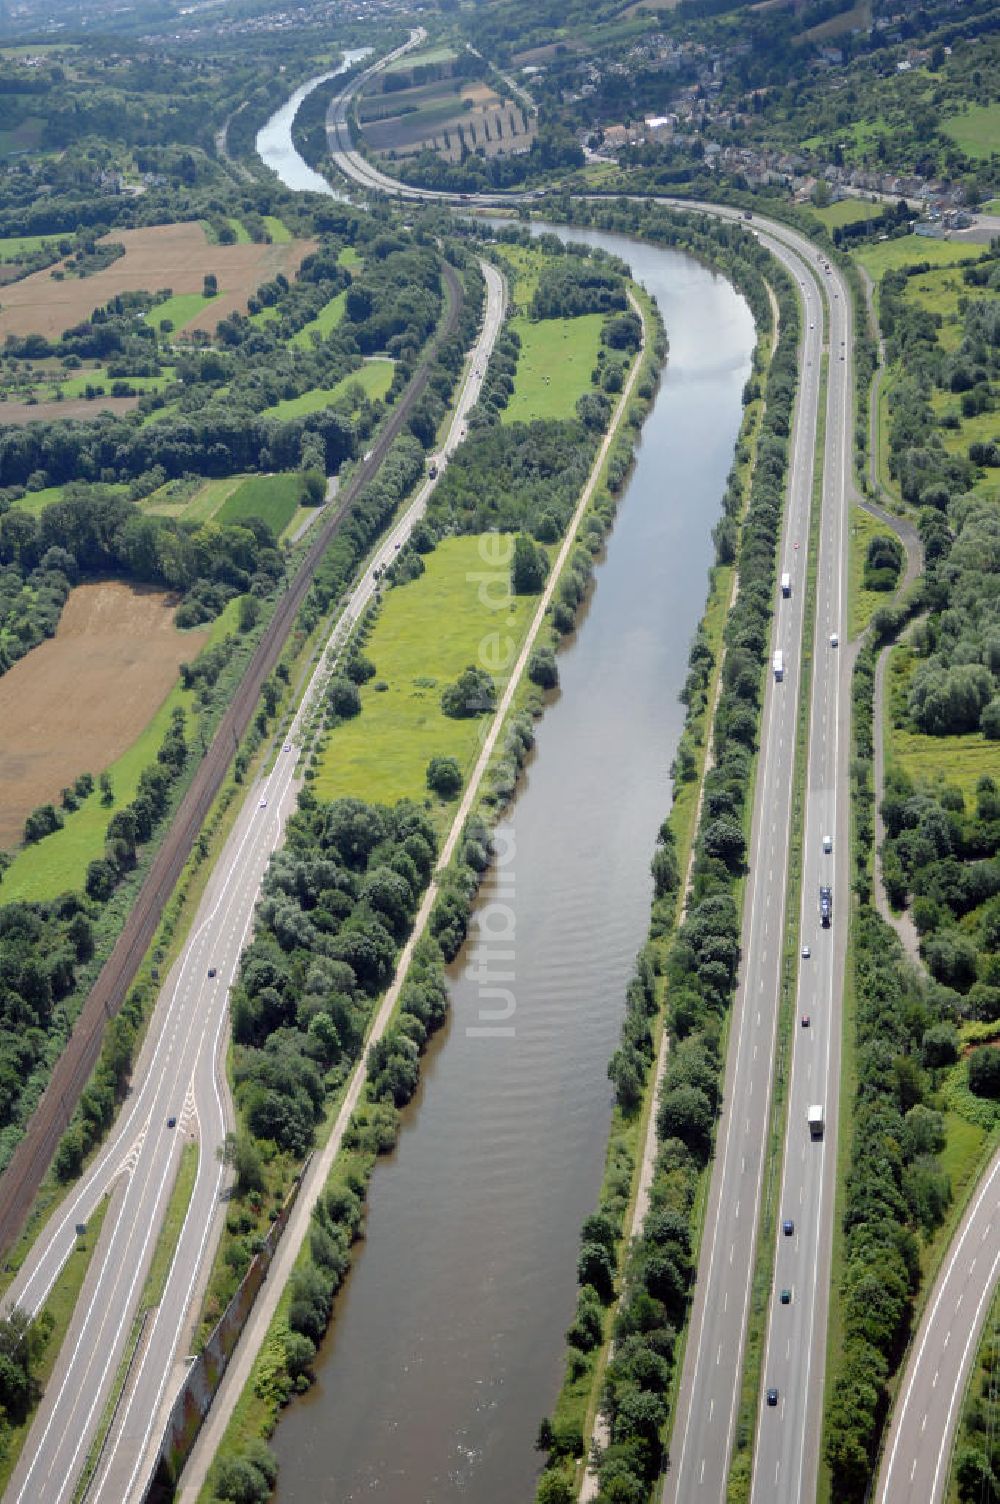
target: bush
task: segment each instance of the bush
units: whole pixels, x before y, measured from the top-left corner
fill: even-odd
[[[445,799],[453,798],[461,790],[463,782],[462,771],[456,758],[448,756],[439,756],[431,759],[427,765],[426,774],[427,787]]]
[[[485,670],[469,665],[455,682],[444,690],[441,696],[441,704],[444,714],[453,718],[469,718],[495,710],[496,703],[496,689],[493,679]]]
[[[975,1095],[996,1100],[1000,1098],[1000,1049],[992,1047],[981,1047],[971,1052],[968,1063],[969,1088]]]
[[[541,688],[547,690],[554,689],[559,684],[558,671],[554,651],[550,648],[542,647],[536,649],[530,656],[527,668],[529,680]]]

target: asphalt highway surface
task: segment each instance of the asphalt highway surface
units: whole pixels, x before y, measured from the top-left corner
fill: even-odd
[[[1000,1273],[1000,1156],[997,1152],[973,1196],[936,1281],[905,1365],[874,1496],[878,1504],[910,1504],[918,1495],[923,1504],[937,1504],[944,1498],[949,1476],[949,1462],[967,1379]]]
[[[4,1302],[38,1312],[74,1245],[76,1225],[87,1221],[110,1190],[112,1199],[92,1266],[56,1367],[6,1498],[19,1504],[59,1504],[72,1498],[114,1389],[115,1377],[137,1322],[138,1306],[186,1138],[197,1138],[200,1154],[195,1187],[161,1299],[145,1320],[126,1386],[99,1458],[87,1501],[120,1504],[140,1496],[153,1464],[165,1416],[183,1377],[198,1292],[218,1243],[225,1172],[217,1154],[227,1127],[225,1072],[226,1000],[250,929],[263,875],[297,801],[297,759],[309,717],[319,702],[341,646],[379,587],[376,573],[389,564],[424,510],[435,481],[428,479],[376,551],[322,653],[271,769],[250,791],[206,890],[184,949],[164,985],[133,1080],[133,1091],[106,1146],[39,1238]],[[483,329],[470,361],[448,438],[438,458],[439,472],[463,436],[502,317],[503,289],[498,272],[484,265],[488,295]],[[382,458],[380,443],[365,464],[366,473]]]

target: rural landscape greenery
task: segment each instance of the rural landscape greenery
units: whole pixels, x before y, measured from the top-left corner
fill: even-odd
[[[235,813],[281,745],[308,674],[376,547],[430,475],[436,485],[342,649],[299,747],[297,806],[270,861],[230,995],[226,1071],[235,1124],[220,1149],[231,1185],[194,1323],[201,1351],[335,1125],[361,1061],[367,1076],[202,1495],[206,1500],[266,1500],[278,1475],[269,1442],[283,1407],[315,1380],[337,1297],[365,1231],[365,1199],[377,1160],[396,1146],[494,855],[494,827],[513,801],[592,589],[668,354],[671,333],[623,260],[572,241],[572,228],[612,232],[691,255],[740,290],[758,334],[731,473],[711,524],[715,557],[681,695],[686,712],[659,830],[648,831],[651,918],[624,995],[606,1000],[622,1027],[603,1088],[614,1096],[603,1176],[581,1230],[562,1385],[538,1423],[538,1504],[657,1499],[668,1467],[740,970],[753,808],[803,331],[797,287],[753,231],[763,216],[805,233],[852,289],[854,348],[823,355],[855,363],[848,617],[852,659],[850,923],[844,983],[840,1139],[819,1497],[867,1498],[918,1325],[957,1227],[1000,1138],[1000,9],[978,0],[666,4],[445,0],[415,17],[394,0],[352,6],[308,0],[291,21],[263,0],[233,0],[205,15],[174,3],[48,0],[11,8],[0,29],[0,1175],[8,1166],[186,797],[297,583],[303,590],[166,919],[107,1024],[95,1072],[72,1104],[25,1237],[6,1236],[5,1287],[127,1102],[157,997]],[[95,1217],[37,1320],[13,1309],[0,1324],[0,1484],[13,1477],[102,1226]],[[964,1399],[946,1496],[953,1504],[998,1498],[995,1301]],[[451,204],[353,192],[338,172],[326,112],[347,81],[410,37],[410,51],[364,79],[347,117],[358,158],[404,186],[451,195]],[[338,195],[290,191],[258,157],[256,134],[298,85],[339,68],[351,47],[367,53],[306,95],[291,126],[293,143]],[[484,262],[500,271],[507,296],[500,328],[453,454],[441,450],[485,305]],[[749,1499],[761,1363],[757,1296],[727,1497]],[[483,548],[500,546],[509,658],[500,668],[478,658],[494,619],[474,587]],[[657,1138],[644,1221],[632,1221],[649,1116]],[[501,223],[477,223],[464,199],[514,193]],[[405,974],[386,1029],[370,1033],[405,956]],[[665,198],[728,204],[729,220],[660,202]],[[478,783],[478,755],[504,702],[495,748]],[[436,898],[411,954],[417,914],[433,882]],[[404,418],[367,473],[393,415]],[[529,224],[535,210],[571,240]],[[755,1291],[770,1279],[758,1249]]]

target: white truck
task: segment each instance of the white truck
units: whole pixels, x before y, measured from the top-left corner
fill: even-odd
[[[811,1139],[822,1139],[824,1135],[825,1123],[823,1106],[819,1103],[808,1107],[807,1118]]]
[[[780,582],[782,598],[790,598],[792,592],[791,579],[790,573],[786,571],[782,573]]]
[[[779,649],[774,652],[773,659],[773,671],[775,681],[779,682],[783,681],[784,671],[783,651]]]

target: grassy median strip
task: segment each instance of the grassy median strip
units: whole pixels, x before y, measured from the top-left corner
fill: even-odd
[[[86,1232],[78,1237],[68,1259],[35,1320],[30,1338],[30,1369],[33,1392],[26,1414],[14,1425],[8,1416],[0,1425],[0,1495],[6,1489],[23,1449],[73,1315],[77,1301],[99,1240],[108,1203],[105,1198],[88,1222]]]

